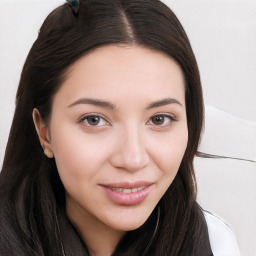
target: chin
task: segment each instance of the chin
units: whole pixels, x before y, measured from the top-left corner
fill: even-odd
[[[112,228],[113,229],[121,231],[130,231],[135,230],[139,228],[146,222],[149,217],[151,213],[151,211],[149,214],[145,214],[144,212],[143,216],[138,216],[138,214],[131,214],[123,216],[117,217],[111,220],[111,223],[108,223],[108,226],[111,226]]]
[[[121,226],[119,222],[119,225],[115,225],[113,228],[116,230],[123,231],[131,231],[135,230],[139,228],[144,224],[146,220],[143,222],[137,223],[139,222],[133,223],[122,223]]]

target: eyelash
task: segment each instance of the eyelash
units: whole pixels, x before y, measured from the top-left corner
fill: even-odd
[[[158,113],[160,114],[156,114],[151,117],[150,118],[147,122],[147,124],[152,125],[154,125],[158,127],[164,127],[169,125],[170,123],[178,121],[177,120],[173,115],[167,114],[162,114]],[[92,127],[100,127],[104,125],[105,124],[97,125],[99,124],[93,125],[88,122],[89,117],[90,118],[97,118],[101,121],[98,122],[104,122],[108,125],[110,125],[108,121],[105,118],[98,114],[89,114],[84,116],[77,121],[80,123],[84,122],[87,126]],[[160,124],[158,125],[153,123],[152,120],[153,118],[157,118],[158,117],[164,117],[165,121],[164,120],[164,124]],[[168,123],[166,123],[166,119],[169,119]]]
[[[98,114],[88,114],[90,115],[86,115],[79,119],[78,122],[80,123],[84,122],[87,126],[94,127],[99,127],[103,125],[90,125],[92,124],[88,123],[88,119],[91,118],[97,118],[101,120],[100,122],[102,122],[102,121],[106,123],[108,126],[109,124],[108,120],[107,122],[105,118]]]
[[[149,125],[154,125],[158,127],[164,127],[169,125],[173,122],[175,122],[178,120],[172,115],[168,114],[164,114],[158,113],[160,114],[156,114],[151,117],[147,123],[151,124]],[[158,117],[164,117],[165,121],[164,119],[164,124],[160,124],[158,125],[153,123],[152,120],[153,118],[157,118]],[[166,119],[169,119],[169,122],[168,120],[166,124]],[[150,122],[152,123],[149,123]]]

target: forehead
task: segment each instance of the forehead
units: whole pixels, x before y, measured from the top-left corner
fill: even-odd
[[[177,97],[181,102],[185,104],[184,100],[185,88],[183,75],[181,69],[177,63],[166,54],[146,48],[137,46],[123,46],[109,45],[97,49],[84,56],[72,65],[68,71],[67,77],[60,89],[57,93],[56,98],[63,96],[69,102],[81,96],[92,97],[97,97],[102,99],[109,98],[114,101],[118,101],[123,97],[129,97],[135,99],[139,99],[143,98],[149,100],[158,98]]]

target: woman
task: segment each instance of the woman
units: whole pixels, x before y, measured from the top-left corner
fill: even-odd
[[[194,55],[182,26],[169,8],[159,1],[154,0],[126,1],[119,0],[97,1],[84,0],[79,2],[71,1],[54,10],[46,19],[24,65],[17,94],[15,113],[1,173],[1,255],[97,255],[214,255],[214,246],[208,219],[213,217],[203,212],[196,202],[196,186],[192,162],[197,150],[203,119],[203,104],[199,73]]]

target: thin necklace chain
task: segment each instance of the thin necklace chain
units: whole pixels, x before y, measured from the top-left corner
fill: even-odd
[[[145,256],[148,251],[148,250],[150,247],[156,235],[157,230],[159,225],[160,217],[160,204],[158,207],[157,218],[157,220],[155,228],[153,234],[142,255],[143,256]]]
[[[156,225],[152,236],[143,253],[142,256],[145,256],[154,239],[156,235],[157,230],[159,225],[160,217],[160,206],[158,206],[157,219]],[[61,248],[62,252],[62,256],[66,256],[64,249],[64,247],[62,241],[60,230],[57,214],[55,214],[56,221],[57,225],[57,228],[60,240]]]
[[[60,240],[61,248],[62,252],[62,256],[66,256],[64,249],[63,242],[62,244],[62,239],[60,231],[59,223],[58,218],[56,212],[55,215],[57,226],[58,233]]]

